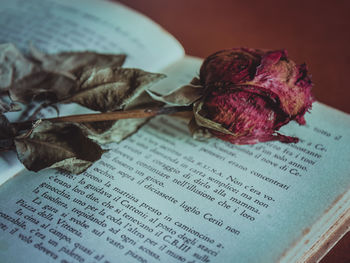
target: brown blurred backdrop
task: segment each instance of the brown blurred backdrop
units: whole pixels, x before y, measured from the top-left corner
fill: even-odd
[[[350,114],[350,88],[347,83],[347,77],[350,77],[350,17],[350,1],[343,0],[323,1],[311,0],[307,1],[297,0],[280,1],[264,0],[237,1],[222,0],[218,1],[200,0],[150,0],[146,1],[138,0],[122,0],[121,2],[139,11],[158,23],[180,41],[189,55],[204,57],[221,49],[233,47],[246,47],[272,49],[286,48],[290,57],[298,63],[306,62],[313,79],[314,85],[313,92],[317,100],[346,112]],[[325,263],[350,263],[350,233],[320,262]]]

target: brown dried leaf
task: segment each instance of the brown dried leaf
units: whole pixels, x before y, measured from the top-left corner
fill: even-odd
[[[162,102],[160,102],[153,99],[147,91],[148,90],[146,90],[142,92],[137,96],[135,96],[131,101],[130,99],[126,105],[125,105],[123,109],[125,110],[140,109],[152,108],[159,107],[163,106],[165,104]]]
[[[33,47],[31,47],[31,54],[32,58],[39,62],[44,71],[54,72],[68,76],[70,76],[74,79],[79,77],[87,68],[92,67],[121,67],[125,61],[127,55],[121,54],[102,54],[94,52],[84,51],[86,52],[63,52],[55,54],[48,54],[44,53]]]
[[[20,136],[14,139],[19,160],[25,165],[28,170],[37,171],[47,168],[61,168],[76,174],[83,172],[86,169],[94,162],[99,159],[104,151],[101,148],[101,147],[86,137],[78,126],[68,123],[51,123],[46,121],[34,128],[30,135]]]
[[[78,84],[77,89],[71,97],[61,102],[67,103],[74,102],[91,109],[104,112],[119,110],[124,108],[131,103],[143,93],[152,85],[157,81],[165,77],[165,75],[161,74],[152,73],[137,69],[123,68],[112,68],[107,67],[103,68],[92,68],[84,72],[81,77]]]
[[[38,65],[36,71],[29,72],[34,74],[27,74],[15,80],[10,88],[10,95],[13,100],[28,103],[34,101],[43,101],[51,103],[56,103],[69,97],[75,94],[77,90],[77,82],[81,75],[90,68],[95,67],[120,67],[124,63],[126,56],[122,54],[101,54],[93,52],[64,52],[56,54],[45,54],[32,47],[31,54],[32,58]]]
[[[10,149],[13,145],[13,138],[15,135],[15,129],[4,115],[0,113],[0,152],[3,151]]]
[[[55,103],[60,100],[67,98],[70,94],[76,90],[76,81],[66,76],[55,73],[43,71],[39,71],[29,75],[23,78],[16,82],[10,87],[9,91],[10,95],[13,100],[25,103],[29,103],[35,101],[43,101],[48,102]]]
[[[14,45],[10,43],[0,44],[0,90],[7,90],[12,84],[14,82],[38,70],[37,66],[29,60],[24,57],[21,53]]]
[[[188,125],[190,132],[193,138],[197,140],[205,140],[212,137],[212,136],[208,129],[204,127],[200,126],[197,124],[195,119],[193,115]]]
[[[194,78],[191,82],[191,83],[181,87],[175,90],[168,94],[159,94],[156,92],[151,90],[147,90],[147,91],[152,98],[157,101],[160,101],[172,106],[189,106],[202,97],[203,87],[199,82],[199,78]]]
[[[125,108],[129,104],[133,103],[133,107],[144,102],[137,102],[136,98],[142,99],[144,91],[165,75],[146,72],[138,69],[131,69],[116,67],[90,67],[84,71],[78,80],[68,77],[67,74],[60,74],[53,72],[41,71],[27,76],[13,84],[10,89],[10,95],[13,100],[28,103],[35,101],[50,103],[69,103],[74,102],[91,109],[104,112],[117,110]]]
[[[93,140],[99,144],[105,144],[115,142],[119,142],[134,133],[144,124],[150,119],[147,118],[142,118],[138,119],[122,119],[117,121],[107,122],[101,122],[105,125],[112,124],[110,127],[103,129],[98,130],[96,126],[100,123],[99,122],[86,124],[82,125],[82,129],[86,134],[89,138]]]

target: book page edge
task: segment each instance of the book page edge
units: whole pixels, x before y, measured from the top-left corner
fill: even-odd
[[[322,216],[308,228],[303,231],[306,233],[293,243],[290,247],[286,249],[277,262],[281,263],[284,262],[295,262],[299,263],[312,262],[319,262],[336,244],[350,229],[350,188],[333,201],[332,205],[326,209]],[[302,247],[307,247],[307,249],[302,249]]]
[[[300,262],[319,262],[337,243],[342,237],[346,235],[346,233],[350,231],[350,209],[349,207],[328,230],[325,234],[321,236],[318,240],[312,247],[300,260]]]

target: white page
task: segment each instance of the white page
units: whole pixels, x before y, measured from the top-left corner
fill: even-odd
[[[75,50],[79,51],[92,50],[105,53],[123,53],[128,55],[124,67],[134,67],[157,72],[184,56],[184,50],[176,40],[159,26],[146,17],[119,4],[103,1],[94,1],[90,0],[78,1],[61,0],[39,1],[14,0],[10,1],[0,0],[0,43],[11,42],[23,50],[27,50],[30,43],[44,51],[49,52],[70,51]],[[0,166],[2,170],[0,178],[0,185],[23,168],[13,152],[0,155]],[[71,107],[61,111],[61,115],[72,114],[78,111]]]
[[[315,102],[311,114],[306,115],[307,127],[291,123],[284,127],[281,132],[299,137],[302,141],[297,144],[284,144],[277,142],[262,143],[250,146],[236,146],[213,138],[205,142],[195,141],[189,136],[186,125],[180,120],[163,116],[154,119],[135,134],[119,144],[110,144],[111,149],[102,159],[81,175],[71,175],[52,170],[37,174],[26,172],[10,180],[0,188],[0,220],[1,224],[0,259],[12,262],[32,261],[41,262],[250,262],[275,262],[282,257],[286,249],[296,243],[315,222],[319,220],[337,198],[350,189],[349,167],[350,119],[348,115]],[[188,77],[197,74],[200,61],[192,59],[183,64],[189,66],[192,62],[192,72],[185,70]],[[171,69],[181,69],[185,67],[180,62]],[[191,80],[184,77],[174,79]]]

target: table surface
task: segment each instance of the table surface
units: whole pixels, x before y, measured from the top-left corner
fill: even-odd
[[[257,0],[245,1],[174,0],[169,1],[157,0],[142,1],[138,0],[122,0],[121,2],[130,7],[141,12],[159,24],[181,42],[187,54],[204,58],[215,51],[232,47],[248,47],[270,49],[286,49],[290,57],[298,63],[306,63],[314,81],[313,93],[317,100],[350,114],[350,89],[346,78],[350,76],[350,21],[348,14],[350,7],[350,1],[318,1],[314,0],[306,1],[299,0],[277,1],[268,0],[262,1]],[[321,263],[341,263],[350,262],[350,235],[349,233],[322,259]]]

